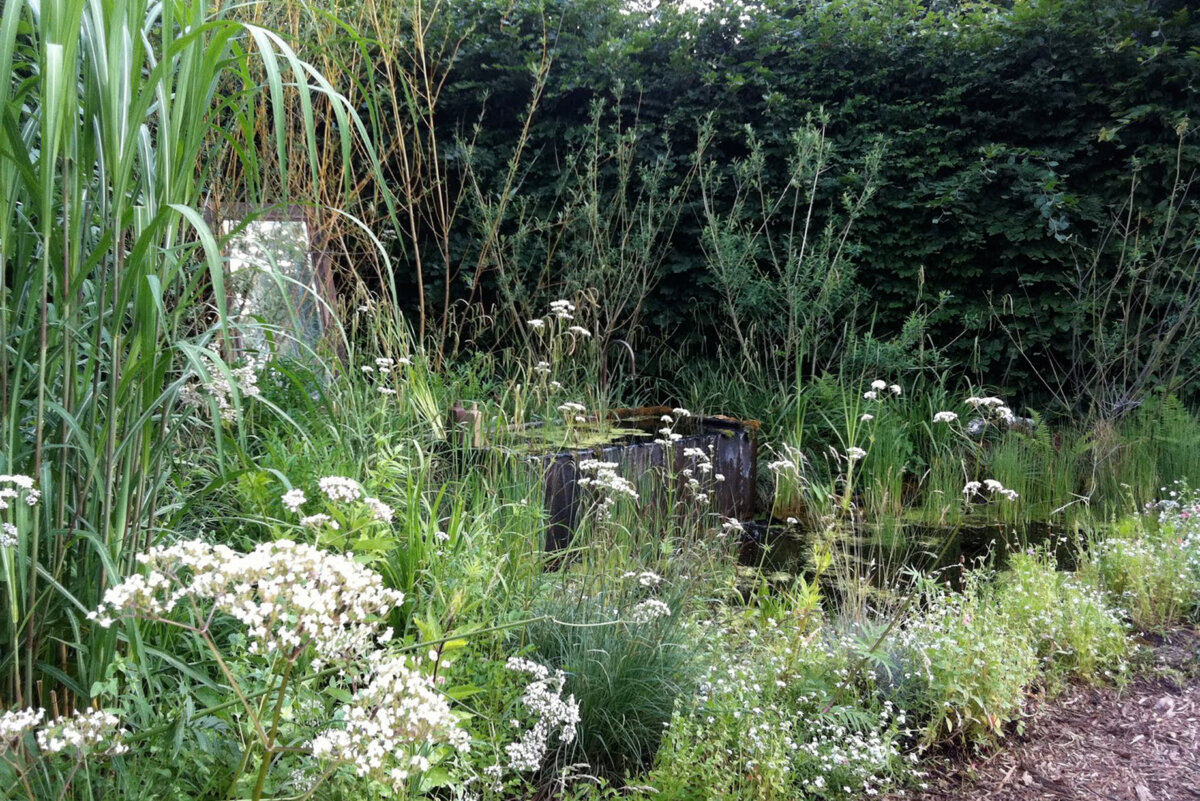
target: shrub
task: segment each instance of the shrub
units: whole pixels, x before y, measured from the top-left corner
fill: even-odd
[[[980,570],[966,574],[961,594],[929,582],[922,591],[925,609],[901,625],[888,646],[899,666],[888,689],[896,704],[915,716],[923,725],[922,741],[926,744],[953,739],[976,742],[998,737],[1004,724],[1019,712],[1027,688],[1036,678],[1038,665],[1035,648],[1021,627],[994,602],[992,589],[985,584],[986,574]]]
[[[1010,620],[1014,628],[1031,642],[1049,680],[1068,675],[1089,680],[1118,677],[1126,671],[1129,645],[1120,617],[1107,603],[1104,595],[1071,574],[1058,571],[1054,556],[1045,550],[1032,549],[1011,556],[1008,570],[1002,577],[997,599],[1000,613]]]
[[[1200,494],[1178,481],[1171,489],[1164,488],[1165,499],[1149,506],[1145,515],[1128,518],[1115,525],[1105,538],[1092,544],[1087,551],[1080,573],[1106,593],[1111,603],[1123,611],[1135,627],[1142,629],[1161,629],[1195,616],[1200,598]]]
[[[850,638],[838,636],[828,627],[813,631],[803,620],[785,625],[771,618],[760,630],[734,618],[722,627],[709,623],[705,637],[714,643],[708,669],[696,697],[678,704],[650,779],[660,799],[733,799],[842,798],[881,791],[901,770],[898,737],[905,715],[874,696]]]

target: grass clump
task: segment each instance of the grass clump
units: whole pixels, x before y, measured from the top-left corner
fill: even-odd
[[[578,699],[580,710],[578,733],[573,743],[563,745],[550,759],[558,767],[586,761],[593,771],[614,776],[646,767],[653,758],[678,698],[690,694],[696,678],[696,655],[682,592],[653,571],[642,571],[587,576],[569,573],[549,585],[547,596],[538,609],[541,619],[527,629],[527,638],[539,660],[567,672],[566,691]]]

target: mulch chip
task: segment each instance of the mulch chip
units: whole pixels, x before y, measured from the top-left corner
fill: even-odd
[[[1098,801],[1200,801],[1200,648],[1200,633],[1184,630],[1150,641],[1157,664],[1121,689],[1073,686],[1052,700],[1028,711],[1023,733],[1009,735],[995,754],[943,756],[926,761],[926,789],[893,794],[892,798],[921,801],[1030,801],[1074,799]]]

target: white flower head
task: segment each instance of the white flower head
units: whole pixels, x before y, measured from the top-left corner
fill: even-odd
[[[871,390],[881,391],[887,388],[887,382],[883,380],[877,379],[871,382]]]
[[[470,735],[461,728],[446,698],[437,690],[431,677],[418,669],[419,661],[399,658],[376,659],[371,682],[354,694],[352,700],[335,715],[343,725],[328,730],[313,739],[309,745],[313,757],[318,760],[349,765],[359,777],[371,777],[390,785],[395,792],[405,792],[410,777],[428,770],[431,764],[421,752],[413,753],[414,747],[446,744],[464,754],[470,750]]]
[[[350,478],[339,476],[329,476],[319,479],[318,484],[321,490],[332,502],[349,502],[357,500],[363,496],[362,488],[357,482]]]
[[[298,512],[307,499],[303,491],[299,489],[292,489],[282,495],[281,500],[286,509],[294,513]]]
[[[671,616],[670,607],[663,601],[656,599],[648,599],[635,605],[631,611],[631,618],[634,623],[645,624],[657,619]]]
[[[362,502],[369,508],[370,508],[375,519],[385,523],[391,523],[393,519],[394,513],[394,509],[377,498],[371,497],[365,497]]]
[[[874,420],[875,416],[871,414],[865,413],[859,417],[861,422],[869,422]]]
[[[869,400],[876,400],[878,397],[878,392],[874,390],[871,390],[863,393],[863,398]]]
[[[934,423],[951,423],[958,420],[958,414],[952,411],[939,411],[934,415],[933,420]]]
[[[868,454],[864,449],[857,447],[851,447],[847,449],[846,456],[852,461],[860,460]]]
[[[550,305],[551,313],[555,318],[565,320],[573,320],[572,312],[576,309],[574,304],[567,300],[560,300],[552,301]]]
[[[387,632],[383,619],[404,600],[404,594],[384,586],[382,576],[357,562],[351,554],[335,554],[286,539],[262,543],[248,553],[193,540],[153,547],[137,557],[148,572],[134,574],[107,590],[101,605],[87,616],[103,628],[111,626],[119,614],[132,614],[142,619],[169,620],[175,608],[182,603],[207,605],[244,625],[249,655],[296,657],[312,649],[314,671],[326,664],[357,666]]]
[[[75,711],[72,715],[55,718],[35,733],[39,748],[45,754],[56,754],[70,749],[80,754],[91,753],[107,742],[108,746],[102,752],[108,755],[115,755],[127,752],[129,748],[120,741],[126,730],[119,727],[120,721],[116,716],[102,710]]]

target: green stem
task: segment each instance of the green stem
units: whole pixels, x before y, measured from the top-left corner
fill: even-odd
[[[265,743],[264,753],[252,795],[252,801],[260,801],[272,760],[275,739],[277,735],[286,693],[286,688],[295,664],[294,659],[289,659],[283,672],[272,716],[271,732],[268,739]]]

